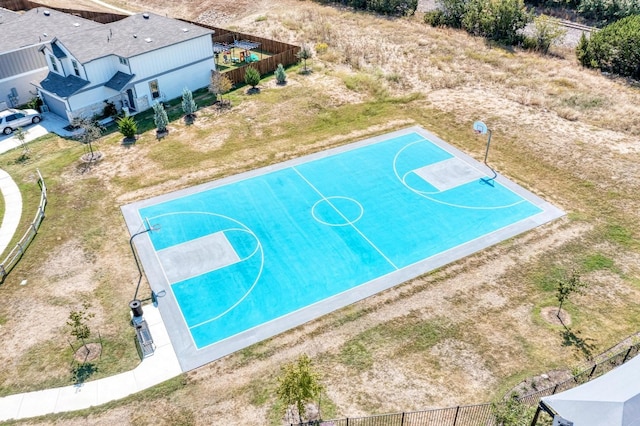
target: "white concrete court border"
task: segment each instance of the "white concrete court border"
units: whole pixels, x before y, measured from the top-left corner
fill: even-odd
[[[563,216],[563,211],[497,173],[494,180],[540,208],[542,212],[501,229],[356,287],[296,311],[202,348],[196,348],[157,256],[148,235],[142,235],[134,241],[140,259],[152,291],[165,296],[158,299],[159,308],[183,371],[189,371],[261,341],[269,338],[414,278],[422,274],[460,259]],[[122,212],[131,235],[144,230],[146,225],[137,210],[145,207],[165,202],[268,173],[412,133],[417,133],[474,168],[483,171],[486,176],[494,176],[493,170],[419,126],[413,126],[407,128],[373,137],[353,143],[247,172],[122,206]]]

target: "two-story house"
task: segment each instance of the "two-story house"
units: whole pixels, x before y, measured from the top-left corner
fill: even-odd
[[[49,43],[54,37],[103,26],[98,23],[72,15],[40,7],[21,14],[4,9],[0,9],[0,65],[0,110],[6,107],[14,107],[26,103],[36,95],[36,90],[31,81],[39,81],[46,77],[49,71],[46,59],[39,51],[40,47]]]
[[[77,116],[91,116],[102,113],[107,101],[115,104],[118,109],[124,108],[131,114],[150,108],[154,101],[168,100],[180,96],[184,87],[194,90],[208,86],[212,72],[215,67],[211,30],[170,18],[150,13],[131,15],[119,21],[71,34],[57,36],[41,49],[49,68],[48,76],[36,84],[43,100],[51,111],[69,120]]]

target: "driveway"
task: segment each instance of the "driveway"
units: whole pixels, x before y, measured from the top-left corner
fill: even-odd
[[[52,132],[64,137],[69,137],[73,135],[72,133],[64,129],[69,123],[58,116],[50,112],[46,112],[42,114],[43,119],[40,123],[27,126],[22,129],[26,133],[25,144],[37,138]],[[20,143],[15,136],[15,134],[8,135],[0,135],[0,154],[20,146]]]

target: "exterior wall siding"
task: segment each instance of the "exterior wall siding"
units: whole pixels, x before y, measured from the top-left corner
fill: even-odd
[[[36,88],[30,83],[34,81],[42,81],[47,75],[50,70],[46,67],[38,69],[32,71],[1,80],[0,81],[0,102],[6,102],[8,106],[12,107],[27,103],[30,100],[35,96]],[[9,97],[12,88],[15,88],[18,94],[17,105],[13,105]]]
[[[157,100],[167,101],[182,96],[182,91],[186,87],[193,91],[208,86],[210,82],[211,72],[214,67],[213,60],[209,61],[205,61],[186,67],[180,68],[170,73],[163,74],[135,84],[135,90],[137,98],[137,110],[141,111],[151,107],[153,102]],[[157,79],[161,97],[157,99],[153,99],[150,91],[149,82]]]
[[[211,58],[211,70],[214,66],[213,55],[213,49],[210,35],[206,35],[201,37],[164,48],[133,57],[129,59],[132,72],[136,75],[136,80],[141,80],[181,66],[195,62],[207,57]]]

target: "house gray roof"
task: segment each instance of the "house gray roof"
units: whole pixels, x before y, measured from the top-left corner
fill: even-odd
[[[50,42],[55,37],[89,29],[104,27],[104,25],[99,23],[68,14],[40,7],[28,11],[17,17],[13,17],[10,21],[0,24],[0,28],[3,35],[0,39],[0,54],[33,45]]]
[[[11,22],[15,20],[21,16],[17,13],[7,9],[1,8],[0,9],[0,24]]]
[[[211,30],[181,21],[151,13],[143,13],[130,16],[119,21],[82,31],[57,37],[60,42],[83,64],[105,56],[114,55],[126,58],[130,58],[148,52],[213,33]]]
[[[46,78],[38,83],[37,84],[39,87],[60,97],[65,98],[69,97],[88,84],[89,82],[73,75],[65,77],[50,71]]]
[[[45,57],[39,50],[39,46],[32,46],[21,50],[8,52],[0,55],[0,80],[31,71],[47,67],[47,63]],[[0,24],[0,30],[2,27]]]
[[[110,88],[119,92],[132,80],[135,75],[128,74],[118,71],[114,75],[105,85],[106,87]]]

